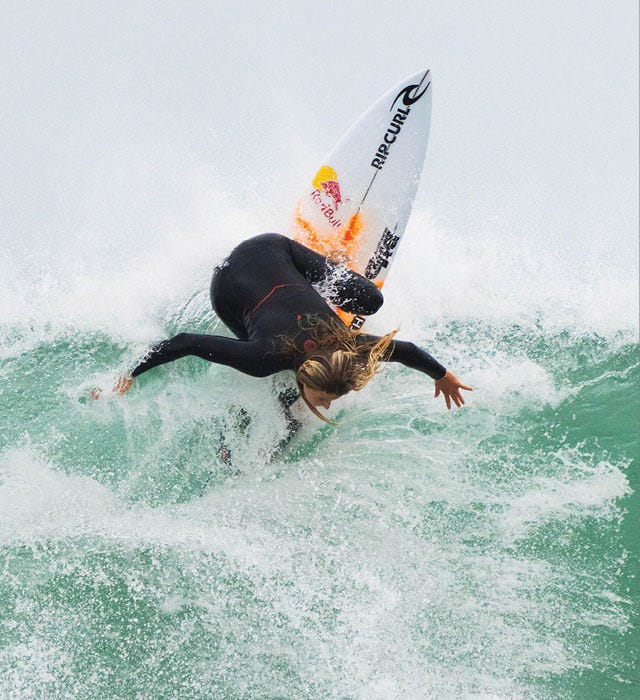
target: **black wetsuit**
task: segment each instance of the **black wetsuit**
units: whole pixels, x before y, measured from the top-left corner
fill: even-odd
[[[312,284],[319,285],[325,298],[347,312],[362,315],[371,315],[379,309],[383,301],[382,293],[372,282],[340,265],[336,265],[302,245],[280,234],[262,234],[240,244],[214,273],[211,285],[211,300],[215,312],[238,338],[234,339],[221,336],[182,333],[155,346],[146,357],[131,373],[134,377],[158,365],[189,355],[232,367],[252,376],[263,377],[284,370],[296,370],[305,358],[305,343],[310,340],[306,318],[337,319],[336,315]],[[427,353],[412,343],[393,340],[389,359],[418,370],[437,380],[444,376],[446,369]],[[294,341],[297,351],[286,351],[284,338]],[[361,334],[363,341],[374,337]]]

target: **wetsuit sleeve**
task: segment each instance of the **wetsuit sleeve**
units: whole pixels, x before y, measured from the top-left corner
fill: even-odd
[[[319,284],[326,282],[326,288],[322,290],[322,295],[334,304],[349,313],[364,315],[372,315],[380,308],[383,302],[382,293],[374,283],[362,276],[350,270],[346,266],[333,263],[323,256],[293,240],[287,239],[290,248],[292,261],[297,270],[311,283]]]
[[[385,361],[398,362],[408,367],[422,372],[426,374],[436,381],[444,377],[447,369],[427,352],[411,342],[405,341],[392,340],[390,346],[390,352]],[[366,342],[379,339],[376,337],[362,334],[357,337]]]
[[[268,351],[264,343],[245,341],[218,336],[181,333],[170,339],[164,341],[153,347],[147,356],[131,373],[135,377],[159,365],[190,355],[196,356],[211,362],[228,366],[255,377],[265,377],[286,368],[282,364],[278,355]]]

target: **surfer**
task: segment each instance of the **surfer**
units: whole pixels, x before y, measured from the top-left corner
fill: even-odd
[[[328,305],[326,300],[350,313],[367,316],[376,312],[383,303],[382,293],[370,280],[282,235],[266,233],[242,242],[214,272],[210,290],[213,309],[236,337],[181,333],[154,346],[130,374],[119,379],[114,390],[123,395],[130,388],[134,378],[159,365],[190,355],[232,367],[250,376],[263,377],[285,370],[294,370],[300,395],[313,413],[323,420],[331,422],[317,410],[319,406],[328,409],[333,401],[351,391],[361,389],[375,374],[380,362],[393,361],[423,372],[435,380],[435,396],[443,395],[447,409],[465,404],[460,390],[472,391],[429,354],[411,342],[395,340],[396,330],[379,337],[348,329]]]

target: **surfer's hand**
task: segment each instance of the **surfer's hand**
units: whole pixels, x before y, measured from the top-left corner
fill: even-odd
[[[448,410],[451,409],[451,401],[460,408],[465,402],[459,390],[473,391],[472,387],[462,384],[452,373],[447,370],[445,376],[435,382],[435,395],[436,399],[442,392]]]
[[[113,390],[117,395],[121,396],[125,394],[131,387],[133,382],[133,377],[129,375],[119,376],[115,383]]]
[[[117,378],[116,382],[114,383],[113,392],[120,396],[124,395],[130,388],[133,382],[133,377],[126,375],[124,375]],[[98,401],[103,395],[103,390],[99,387],[94,387],[90,393],[91,398]]]

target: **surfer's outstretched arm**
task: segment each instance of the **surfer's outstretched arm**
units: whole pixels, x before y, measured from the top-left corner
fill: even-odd
[[[435,397],[443,395],[447,408],[450,409],[452,401],[456,406],[461,407],[465,402],[460,390],[473,391],[472,387],[463,384],[449,371],[427,352],[411,342],[393,340],[390,345],[391,352],[387,359],[394,362],[398,362],[408,367],[423,372],[435,380]],[[362,334],[362,339],[370,339],[373,337]]]
[[[172,338],[164,341],[153,347],[147,356],[131,373],[131,377],[136,377],[154,367],[190,355],[196,356],[211,362],[232,367],[246,374],[256,377],[266,377],[282,369],[279,365],[277,355],[267,352],[264,343],[239,340],[220,336],[197,334],[180,333]]]
[[[393,340],[390,345],[391,352],[387,361],[398,362],[408,367],[422,372],[426,374],[436,381],[440,380],[445,376],[447,371],[445,367],[441,364],[427,352],[413,343],[406,341]]]
[[[155,367],[190,355],[196,356],[211,362],[228,366],[254,377],[266,377],[285,368],[281,366],[281,358],[278,354],[269,352],[266,348],[265,343],[245,341],[220,336],[180,333],[172,338],[161,342],[154,346],[132,372],[118,377],[112,391],[121,396],[131,388],[134,378]],[[92,398],[99,399],[103,394],[102,389],[96,387],[91,392]]]

